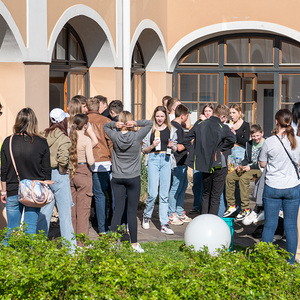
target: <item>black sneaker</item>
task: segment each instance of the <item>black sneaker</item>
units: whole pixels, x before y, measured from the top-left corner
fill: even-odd
[[[200,214],[200,210],[196,209],[195,210],[194,208],[190,210],[189,213],[192,214]]]

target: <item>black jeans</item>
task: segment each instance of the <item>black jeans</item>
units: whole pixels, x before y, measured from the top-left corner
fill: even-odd
[[[115,207],[112,219],[111,226],[111,230],[116,231],[121,222],[122,216],[124,212],[126,201],[126,194],[127,196],[127,220],[129,228],[131,243],[137,243],[137,210],[139,201],[141,185],[140,176],[136,177],[127,179],[113,178],[111,182],[115,200]]]
[[[227,166],[223,168],[217,169],[214,172],[210,173],[202,173],[203,186],[204,190],[203,194],[202,203],[201,214],[211,214],[218,215],[218,213],[220,202],[220,197],[223,191],[226,177],[226,176],[228,172]]]

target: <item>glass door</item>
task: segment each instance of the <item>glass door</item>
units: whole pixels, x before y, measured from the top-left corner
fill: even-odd
[[[242,110],[244,113],[244,121],[251,123],[256,123],[257,119],[257,74],[251,73],[231,73],[229,74],[225,74],[224,82],[224,86],[225,104],[229,106],[233,104],[237,104],[241,106]]]

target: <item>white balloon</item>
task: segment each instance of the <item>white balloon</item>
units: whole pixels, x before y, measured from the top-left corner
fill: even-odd
[[[202,246],[207,246],[208,250],[211,255],[216,256],[217,254],[216,250],[224,246],[228,249],[231,243],[231,233],[229,227],[224,220],[219,217],[215,215],[209,214],[205,214],[196,217],[189,223],[186,229],[184,236],[185,242],[187,246],[193,246],[195,251],[201,250]]]

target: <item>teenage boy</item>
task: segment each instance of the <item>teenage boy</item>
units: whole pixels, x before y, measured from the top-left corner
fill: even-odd
[[[172,98],[171,96],[167,96],[167,95],[163,97],[162,100],[162,106],[164,106],[168,112],[167,108],[167,104],[168,100]]]
[[[193,148],[186,161],[186,165],[202,173],[203,188],[204,188],[202,204],[201,210],[201,214],[211,214],[218,215],[220,201],[220,197],[223,191],[226,177],[228,171],[226,161],[223,153],[233,147],[236,139],[235,136],[227,125],[223,124],[228,116],[229,112],[229,108],[225,105],[218,105],[213,116],[203,121],[197,121],[185,138],[183,144],[188,146],[188,142],[194,139]]]
[[[110,113],[109,112],[107,98],[101,95],[97,95],[93,97],[99,100],[99,113],[103,116],[107,117],[107,118],[111,119]]]
[[[88,116],[89,122],[90,122],[98,140],[98,144],[93,148],[93,153],[95,160],[95,164],[91,166],[93,186],[93,192],[95,201],[96,213],[98,225],[98,230],[100,234],[108,230],[107,214],[107,199],[106,194],[108,189],[109,181],[111,170],[111,159],[112,155],[113,145],[111,141],[106,134],[103,129],[103,125],[111,120],[103,116],[99,112],[99,100],[96,98],[90,98],[87,100]]]
[[[171,122],[175,117],[175,110],[178,105],[182,103],[176,98],[170,98],[167,102],[167,108],[169,115],[169,116]]]
[[[251,212],[249,200],[249,187],[251,179],[261,177],[261,172],[258,165],[258,157],[264,141],[263,135],[263,131],[260,125],[255,124],[250,127],[251,140],[246,143],[246,149],[244,159],[234,172],[233,171],[227,175],[226,180],[226,197],[228,208],[222,217],[228,217],[238,210],[238,206],[236,205],[235,192],[235,184],[238,180],[240,189],[241,203],[241,212],[237,215],[236,220],[241,221],[245,219]]]
[[[176,107],[175,112],[175,119],[171,123],[177,130],[177,150],[174,154],[176,161],[177,166],[172,171],[172,183],[169,194],[169,224],[177,225],[181,225],[185,222],[189,222],[192,220],[186,214],[183,208],[185,193],[186,189],[188,185],[187,174],[187,166],[185,165],[185,161],[187,157],[187,150],[183,144],[184,134],[185,136],[184,130],[182,126],[188,118],[190,112],[188,107],[182,104],[181,104]]]
[[[119,115],[123,110],[123,105],[122,101],[118,100],[114,100],[112,101],[111,101],[108,107],[108,108],[112,121],[118,122]]]

